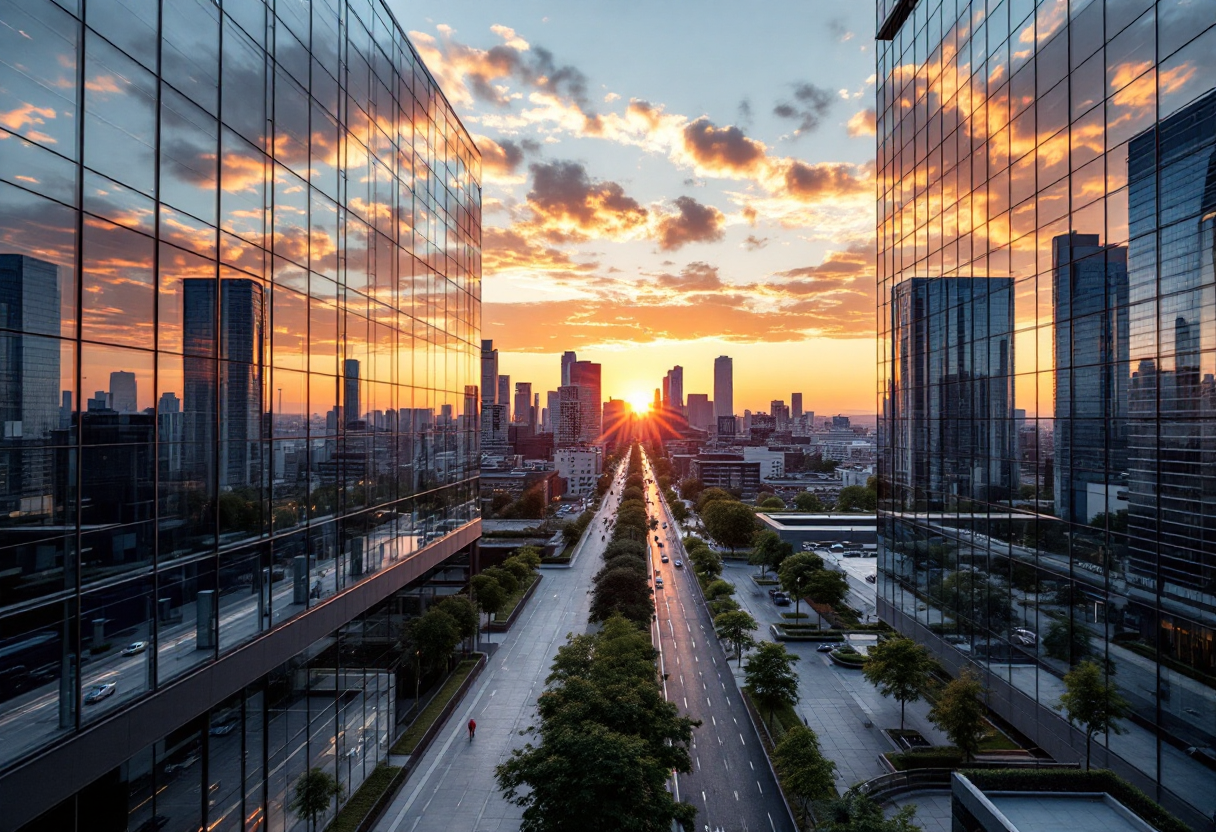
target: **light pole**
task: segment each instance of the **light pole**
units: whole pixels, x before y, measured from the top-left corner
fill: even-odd
[[[420,710],[420,650],[416,650],[415,653],[416,662],[415,683],[416,692],[415,699],[415,709],[416,715]]]

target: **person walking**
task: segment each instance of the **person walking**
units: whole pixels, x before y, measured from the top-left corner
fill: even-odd
[[[470,743],[473,739],[475,734],[476,727],[476,723],[474,719],[470,719],[467,726],[468,730],[469,738]]]

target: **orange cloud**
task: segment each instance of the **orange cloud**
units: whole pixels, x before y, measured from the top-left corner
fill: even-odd
[[[853,115],[849,120],[847,124],[847,132],[850,137],[871,136],[876,134],[876,114],[874,109],[870,108],[859,112]]]
[[[704,205],[691,197],[681,196],[676,199],[677,213],[659,217],[655,233],[660,249],[666,251],[676,250],[691,242],[715,242],[724,238],[725,215],[715,207]]]

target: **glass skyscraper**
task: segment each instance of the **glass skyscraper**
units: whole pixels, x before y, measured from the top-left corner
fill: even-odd
[[[348,796],[385,755],[400,717],[400,626],[436,596],[460,591],[475,556],[478,516],[477,344],[480,338],[480,158],[474,143],[381,0],[100,2],[13,0],[0,7],[0,675],[0,830],[288,830],[303,825],[285,806],[299,774],[318,766],[337,776]]]
[[[1216,425],[1216,3],[1132,0],[879,0],[877,30],[878,325],[880,342],[880,615],[924,643],[954,672],[969,664],[984,671],[990,707],[1057,760],[1083,759],[1085,738],[1059,715],[1063,675],[1080,661],[1095,660],[1133,708],[1124,733],[1096,736],[1095,763],[1117,770],[1196,828],[1208,829],[1216,807]]]

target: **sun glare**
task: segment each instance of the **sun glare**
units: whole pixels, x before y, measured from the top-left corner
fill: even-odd
[[[646,415],[652,399],[643,393],[634,392],[628,396],[627,400],[634,413],[638,415]]]

